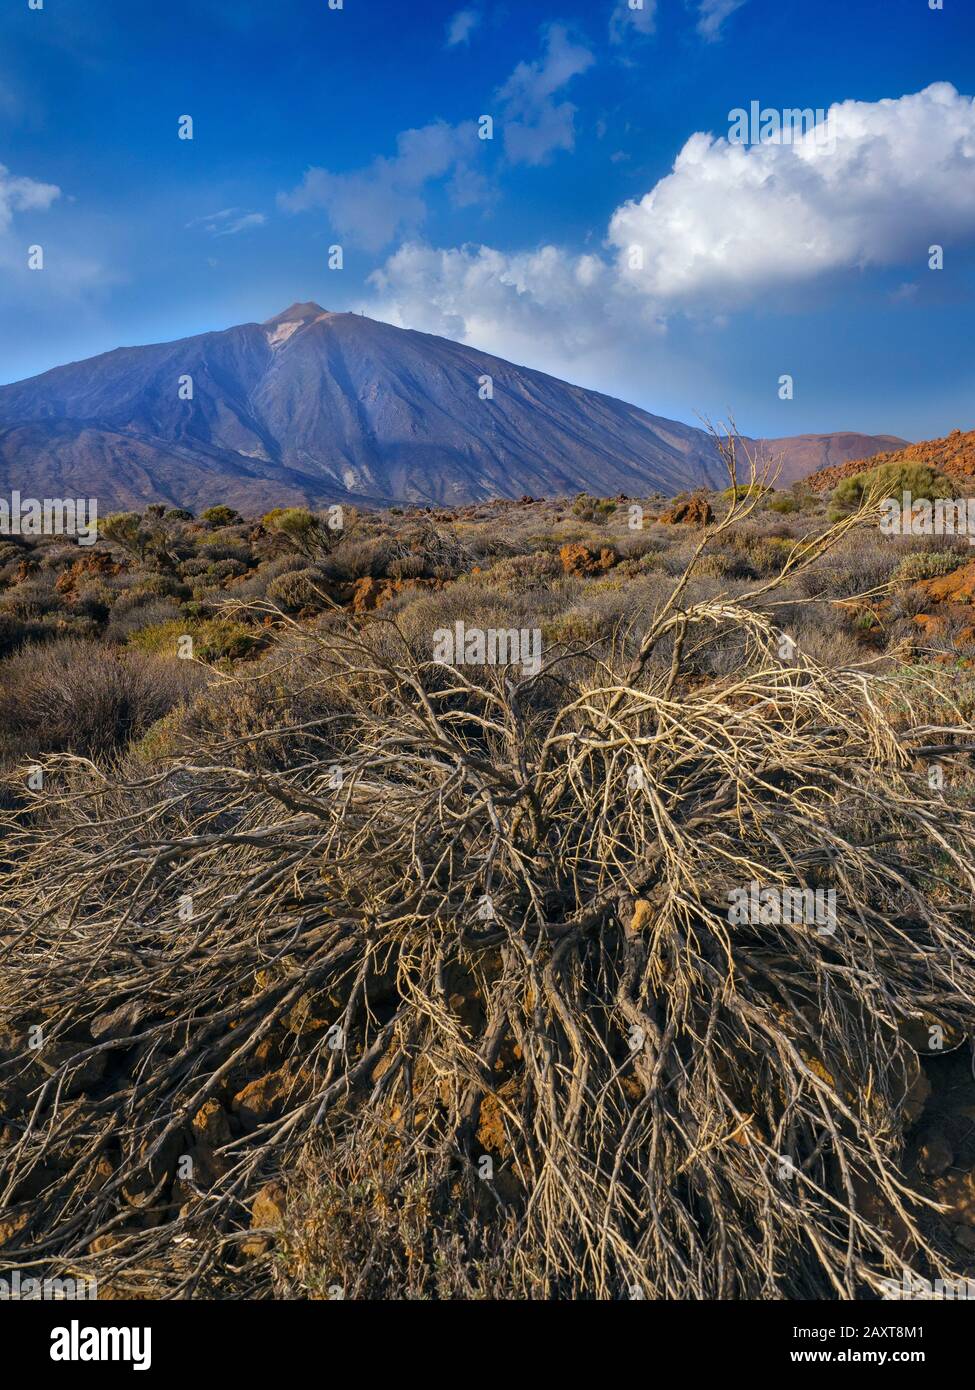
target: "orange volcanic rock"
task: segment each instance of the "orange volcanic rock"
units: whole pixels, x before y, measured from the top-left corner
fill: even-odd
[[[854,460],[810,474],[804,482],[816,493],[830,492],[845,478],[867,471],[883,464],[910,464],[927,466],[951,478],[957,478],[960,483],[975,486],[975,431],[963,432],[957,429],[944,438],[912,444],[898,451],[881,453],[859,460]]]
[[[618,557],[613,549],[603,546],[598,555],[587,546],[581,543],[567,543],[560,548],[560,559],[565,574],[580,577],[587,577],[607,572],[617,563]]]
[[[669,511],[662,514],[659,518],[660,522],[668,524],[681,524],[697,526],[709,526],[713,520],[713,513],[707,498],[699,494],[695,494],[691,499],[677,504]]]

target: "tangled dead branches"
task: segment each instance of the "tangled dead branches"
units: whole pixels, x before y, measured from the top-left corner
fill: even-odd
[[[43,786],[5,817],[0,946],[0,1072],[6,1124],[0,1149],[1,1261],[29,1270],[67,1270],[173,1297],[209,1290],[303,1292],[338,1283],[349,1297],[437,1292],[437,1270],[453,1262],[451,1290],[514,1297],[861,1297],[908,1266],[950,1277],[950,1263],[899,1166],[917,1059],[902,1035],[906,1021],[931,1019],[956,1036],[975,1023],[974,812],[926,783],[925,747],[962,769],[972,734],[943,696],[869,665],[832,672],[784,646],[767,601],[785,575],[809,566],[866,512],[795,548],[779,577],[740,598],[685,603],[692,565],[637,640],[603,653],[551,650],[539,672],[439,665],[390,620],[323,632],[288,624],[262,669],[222,677],[222,698],[246,697],[263,710],[263,727],[199,740],[154,765],[132,758],[115,769],[64,756],[42,759]],[[256,1257],[250,1207],[263,1184],[298,1173],[276,1263]],[[836,895],[831,918],[789,922],[775,908],[735,915],[728,902],[764,889]],[[732,629],[745,644],[739,671],[719,681],[695,675],[695,655]],[[314,718],[285,719],[279,691],[298,682],[315,697]],[[748,512],[746,497],[702,541]]]

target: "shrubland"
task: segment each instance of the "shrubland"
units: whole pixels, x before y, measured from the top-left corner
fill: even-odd
[[[971,1272],[975,1157],[961,1111],[969,1097],[957,1066],[975,1026],[973,708],[964,542],[881,536],[875,487],[841,499],[772,490],[759,470],[707,499],[711,524],[668,524],[664,498],[569,499],[346,515],[340,528],[296,508],[248,521],[219,506],[199,518],[160,509],[114,521],[90,554],[55,540],[0,548],[0,718],[4,780],[0,913],[0,1265],[90,1273],[113,1294],[311,1297],[865,1298],[905,1271],[946,1279]],[[433,635],[472,629],[542,633],[541,668],[434,661]],[[834,895],[834,920],[797,922],[770,911],[735,918],[728,903],[750,889]],[[933,1126],[953,1151],[947,1169],[931,1159]]]

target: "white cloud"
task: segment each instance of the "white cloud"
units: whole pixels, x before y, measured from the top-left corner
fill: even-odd
[[[623,43],[634,34],[646,37],[655,33],[657,0],[616,0],[611,14],[609,33],[610,42],[616,44]]]
[[[537,62],[519,64],[496,94],[502,105],[505,151],[511,162],[537,165],[544,162],[558,149],[570,151],[574,148],[574,126],[575,106],[568,102],[555,102],[555,95],[574,78],[587,70],[596,61],[589,50],[572,42],[564,25],[552,24],[545,33],[545,51]]]
[[[82,243],[92,238],[74,227],[70,235],[43,232],[39,221],[29,215],[48,211],[63,194],[58,186],[11,173],[7,167],[0,163],[0,275],[4,280],[5,307],[11,310],[18,307],[34,315],[43,315],[43,305],[63,305],[65,299],[77,303],[84,294],[105,288],[124,279],[124,273],[103,263],[99,258],[104,246],[104,235],[98,238],[98,251],[92,255]],[[44,252],[44,272],[40,273],[28,270],[28,245],[41,244]]]
[[[849,100],[828,110],[829,145],[811,133],[793,143],[737,145],[701,132],[690,136],[672,169],[644,198],[618,208],[610,223],[609,242],[618,249],[620,271],[634,290],[666,304],[705,302],[713,309],[753,299],[772,287],[805,282],[825,272],[921,262],[930,244],[975,236],[975,103],[947,83],[937,83],[918,93],[872,103]],[[630,246],[643,249],[644,269],[626,268]]]
[[[42,183],[27,177],[12,175],[5,165],[0,164],[0,230],[7,230],[11,225],[14,213],[26,211],[46,211],[61,194],[61,189],[54,185]]]
[[[371,279],[372,298],[358,305],[369,315],[401,326],[437,334],[568,379],[581,379],[619,394],[621,380],[640,381],[646,343],[665,329],[649,306],[626,293],[612,265],[599,255],[572,255],[552,245],[513,255],[485,246],[440,249],[413,242],[400,248]]]
[[[700,0],[698,7],[697,31],[705,40],[713,41],[719,37],[721,27],[726,19],[743,6],[746,0]]]
[[[631,370],[642,345],[659,336],[676,312],[716,320],[728,309],[765,298],[778,287],[802,284],[824,274],[896,265],[926,266],[929,244],[975,242],[975,103],[944,82],[913,95],[872,103],[849,101],[834,106],[828,116],[836,148],[814,144],[738,146],[699,132],[688,139],[672,170],[641,201],[624,204],[610,218],[608,255],[575,255],[555,245],[511,253],[484,246],[438,249],[413,242],[401,247],[371,279],[372,299],[360,306],[375,317],[464,341],[512,359],[533,362],[564,375],[582,361],[591,376],[613,358]],[[644,270],[630,269],[629,249],[643,246]]]
[[[267,221],[265,214],[257,212],[244,213],[238,208],[229,208],[191,221],[186,224],[188,230],[201,226],[213,237],[234,235],[250,228],[264,225]]]
[[[448,22],[447,29],[446,46],[451,47],[468,44],[472,33],[479,27],[482,19],[481,13],[477,9],[470,8],[460,10],[453,15]]]

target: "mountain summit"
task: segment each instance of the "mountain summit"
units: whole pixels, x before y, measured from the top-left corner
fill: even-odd
[[[303,302],[268,319],[160,345],[122,348],[0,388],[0,487],[34,496],[97,496],[102,512],[160,501],[197,507],[223,501],[249,512],[287,503],[406,501],[456,505],[493,496],[672,493],[724,482],[723,470],[707,433],[446,339]],[[802,436],[803,471],[898,446],[903,440],[845,434],[838,453],[834,436]],[[789,440],[776,444],[788,460]]]
[[[292,322],[302,324],[309,322],[327,315],[327,311],[321,306],[313,302],[294,303],[282,312],[265,321],[264,327],[274,327],[286,322]]]

